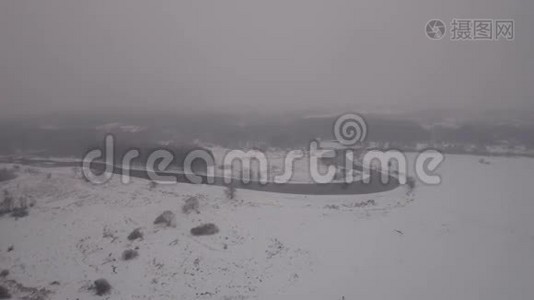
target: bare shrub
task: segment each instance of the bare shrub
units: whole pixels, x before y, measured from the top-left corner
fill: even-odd
[[[143,237],[143,235],[141,231],[140,232],[140,228],[136,228],[128,235],[127,239],[131,241],[138,239],[142,239]]]
[[[370,199],[366,201],[358,202],[354,203],[348,207],[360,208],[370,206],[375,206],[376,204],[375,200],[374,199]]]
[[[4,215],[9,213],[12,217],[19,218],[25,217],[29,215],[28,208],[28,202],[26,197],[22,196],[18,198],[18,202],[16,202],[8,190],[4,190],[4,198],[0,206],[0,216]],[[29,205],[32,206],[34,205]]]
[[[107,280],[102,278],[103,279],[98,279],[94,281],[94,283],[92,287],[95,291],[96,295],[101,296],[109,293],[111,289],[111,286]]]
[[[11,294],[9,293],[8,289],[3,286],[0,286],[0,299],[9,299],[11,298]]]
[[[0,272],[0,277],[4,278],[8,276],[9,274],[9,270],[5,269]]]
[[[82,176],[82,172],[80,167],[73,167],[72,166],[71,171],[75,178],[81,178]]]
[[[116,231],[114,231],[107,226],[104,226],[103,231],[103,238],[110,238],[112,243],[116,240],[119,238],[115,235]]]
[[[12,217],[16,218],[16,219],[25,217],[29,215],[28,209],[26,208],[17,208],[13,209],[10,215]]]
[[[40,170],[35,168],[29,167],[25,169],[24,168],[24,172],[28,174],[35,175],[40,174],[41,172]]]
[[[158,183],[154,181],[150,181],[149,184],[149,189],[155,189],[158,185]]]
[[[19,203],[18,208],[24,209],[28,208],[28,201],[26,197],[22,196],[17,200],[19,200],[18,203]]]
[[[4,281],[9,289],[3,288],[5,287],[0,288],[0,299],[10,299],[12,295],[9,295],[9,290],[18,293],[16,299],[33,300],[41,300],[50,299],[49,296],[52,292],[44,287],[39,288],[37,287],[32,287],[26,286],[17,281],[13,279]]]
[[[406,183],[406,184],[408,188],[408,192],[410,193],[414,190],[416,183],[415,179],[412,177],[408,177]]]
[[[182,212],[186,214],[188,214],[193,211],[195,211],[198,213],[200,213],[199,208],[199,201],[198,201],[197,197],[192,196],[187,199],[182,207]]]
[[[1,168],[3,169],[0,169],[0,182],[2,182],[14,179],[18,176],[14,170],[5,168]]]
[[[136,258],[138,256],[138,252],[136,250],[130,249],[126,249],[122,254],[122,259],[125,260],[130,260]]]
[[[196,236],[207,235],[211,235],[215,234],[219,232],[219,228],[214,224],[212,223],[208,223],[192,228],[190,231],[192,235]]]
[[[166,226],[170,226],[174,227],[176,224],[175,218],[175,214],[173,212],[169,211],[165,211],[155,219],[154,224],[162,224]]]
[[[235,198],[236,189],[235,186],[231,185],[229,185],[225,190],[225,194],[227,198],[231,200]]]
[[[339,206],[334,204],[328,204],[330,205],[325,205],[325,207],[323,208],[330,209],[337,209],[335,210],[339,209]]]
[[[3,193],[4,198],[1,204],[0,213],[0,215],[11,212],[13,210],[14,206],[14,200],[8,190],[4,190]]]

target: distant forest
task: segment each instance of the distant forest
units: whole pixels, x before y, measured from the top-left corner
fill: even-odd
[[[230,115],[178,116],[166,115],[150,116],[128,115],[104,115],[100,116],[53,116],[20,120],[0,120],[0,154],[33,153],[43,156],[61,156],[82,157],[88,150],[102,146],[106,133],[114,133],[118,148],[123,150],[135,147],[146,151],[163,146],[180,154],[200,144],[211,144],[234,148],[256,147],[261,148],[304,148],[312,138],[333,139],[332,128],[335,117],[242,117]],[[515,145],[522,145],[530,149],[534,148],[534,128],[530,126],[482,124],[468,123],[454,127],[435,125],[431,127],[421,125],[414,121],[406,120],[395,120],[377,116],[366,116],[368,131],[367,142],[387,143],[396,147],[409,149],[420,143],[445,143],[483,146],[504,143]],[[109,124],[126,125],[130,127],[109,126]],[[138,130],[127,130],[131,127],[138,128]]]

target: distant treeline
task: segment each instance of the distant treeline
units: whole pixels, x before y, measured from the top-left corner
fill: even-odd
[[[109,132],[114,134],[120,151],[135,147],[147,153],[152,149],[161,147],[168,148],[177,153],[185,153],[199,142],[220,145],[233,148],[254,147],[300,148],[306,146],[310,140],[317,138],[333,140],[332,127],[336,117],[317,117],[311,118],[216,115],[190,116],[110,116],[86,116],[37,118],[29,120],[0,121],[0,153],[9,154],[24,152],[32,152],[44,156],[68,156],[81,157],[89,150],[103,145],[105,134]],[[465,124],[458,127],[435,126],[425,127],[411,120],[394,120],[377,116],[366,117],[368,129],[367,141],[392,144],[410,147],[418,143],[436,143],[469,144],[481,146],[505,143],[534,148],[534,128],[528,126],[480,124]],[[119,128],[102,126],[110,123],[137,126],[140,130],[129,131]]]

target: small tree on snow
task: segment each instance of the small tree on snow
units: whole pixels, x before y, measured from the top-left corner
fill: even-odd
[[[229,185],[225,190],[225,194],[227,198],[231,200],[235,198],[236,189],[235,186],[231,185]]]
[[[414,178],[412,177],[407,177],[406,186],[407,184],[408,189],[408,193],[412,193],[415,187],[415,185],[416,183]]]

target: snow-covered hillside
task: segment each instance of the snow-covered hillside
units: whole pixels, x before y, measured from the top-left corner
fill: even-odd
[[[32,205],[28,216],[16,219],[6,215],[0,218],[0,269],[9,270],[9,275],[0,278],[0,284],[8,289],[14,298],[40,294],[45,299],[355,299],[532,299],[534,295],[534,220],[531,215],[534,211],[534,158],[485,158],[485,163],[479,163],[479,156],[448,156],[439,169],[443,183],[438,186],[417,185],[412,195],[405,186],[382,194],[342,196],[301,196],[238,190],[235,199],[226,199],[223,187],[185,184],[150,186],[146,180],[134,179],[130,185],[122,185],[118,176],[105,185],[95,186],[83,180],[70,168],[52,168],[20,167],[18,178],[0,184],[0,190],[6,190],[15,200],[22,196]],[[193,236],[189,229],[205,223],[216,224],[220,232],[209,236]],[[90,288],[94,280],[104,278],[113,286],[109,295],[96,296]],[[176,214],[176,225],[169,227],[152,224],[157,216],[167,209]],[[199,200],[199,212],[183,213],[182,206],[192,195]],[[120,257],[125,249],[137,249],[139,256],[127,262]],[[138,227],[143,234],[143,239],[128,241],[127,236]]]

